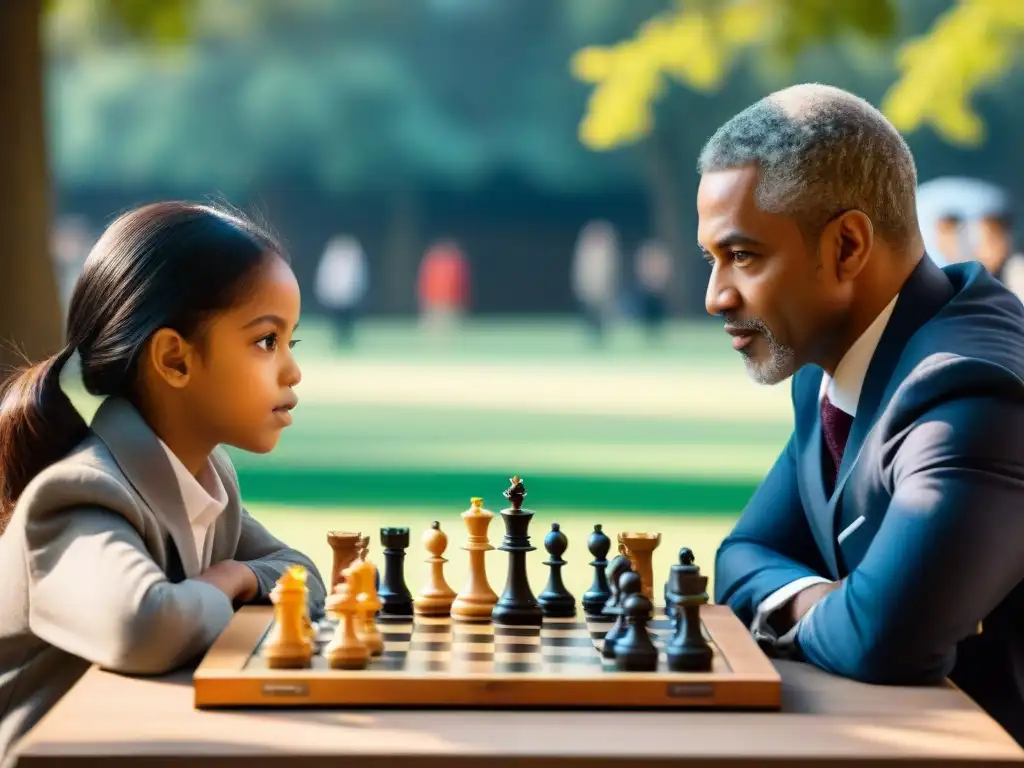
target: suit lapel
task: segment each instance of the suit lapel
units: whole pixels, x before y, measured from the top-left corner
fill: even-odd
[[[185,503],[171,463],[157,436],[134,407],[122,398],[108,398],[98,409],[91,423],[92,430],[107,446],[116,462],[135,489],[167,531],[177,550],[180,566],[186,575],[199,574],[200,564]],[[168,553],[172,560],[175,553]]]
[[[901,289],[899,298],[868,367],[836,483],[830,506],[834,507],[853,469],[859,460],[866,438],[876,423],[885,403],[900,382],[894,380],[894,373],[902,355],[913,335],[953,297],[954,289],[947,276],[926,254]],[[837,519],[833,512],[830,528],[835,533],[836,526],[848,521]]]

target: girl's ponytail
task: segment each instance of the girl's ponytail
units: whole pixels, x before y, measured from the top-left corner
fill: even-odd
[[[60,372],[72,355],[74,349],[69,346],[56,355],[29,367],[10,377],[0,391],[0,535],[7,526],[18,498],[35,475],[65,455],[88,434],[88,426],[60,387]]]

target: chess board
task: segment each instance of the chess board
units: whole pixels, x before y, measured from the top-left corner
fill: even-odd
[[[259,650],[274,621],[272,608],[252,606],[240,610],[194,672],[194,697],[197,708],[330,706],[335,707],[493,707],[718,708],[777,709],[780,705],[781,677],[745,628],[727,606],[709,605],[701,609],[702,629],[715,654],[709,672],[669,672],[662,650],[672,625],[662,612],[648,625],[661,653],[658,672],[621,672],[599,650],[611,622],[586,619],[581,612],[575,619],[546,618],[542,627],[497,626],[491,623],[462,623],[446,618],[378,616],[377,623],[385,643],[384,653],[359,670],[331,670],[321,652],[334,634],[334,622],[327,620],[319,625],[316,649],[308,669],[270,669]]]

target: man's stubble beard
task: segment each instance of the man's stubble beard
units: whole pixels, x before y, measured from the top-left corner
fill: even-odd
[[[732,327],[750,331],[763,338],[768,347],[766,358],[758,360],[747,349],[741,350],[748,375],[756,383],[763,385],[775,385],[789,378],[796,370],[796,354],[794,349],[780,342],[762,320],[756,318],[732,324]]]

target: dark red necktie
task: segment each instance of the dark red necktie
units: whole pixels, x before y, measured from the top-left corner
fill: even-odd
[[[830,491],[834,488],[853,421],[853,417],[833,404],[826,393],[822,398],[820,406],[820,411],[823,434],[826,446],[832,461],[832,477],[826,477],[826,483],[829,487]]]

